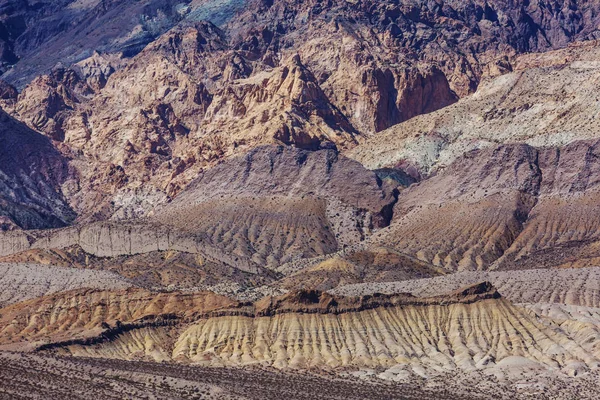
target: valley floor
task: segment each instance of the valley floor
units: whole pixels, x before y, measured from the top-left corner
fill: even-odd
[[[425,390],[416,385],[400,384],[378,381],[366,381],[348,377],[319,376],[311,373],[290,373],[252,368],[248,369],[234,368],[209,368],[171,364],[98,359],[70,358],[9,353],[0,353],[0,399],[148,399],[283,399],[296,400],[323,399],[327,400],[390,399],[430,399],[434,400],[465,399],[475,399],[480,397],[465,394],[449,393],[442,390]]]

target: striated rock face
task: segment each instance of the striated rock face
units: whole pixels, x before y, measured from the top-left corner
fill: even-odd
[[[373,282],[341,286],[331,291],[332,294],[344,296],[364,296],[379,293],[389,294],[398,293],[409,293],[421,297],[434,296],[442,292],[449,292],[459,290],[467,285],[472,285],[486,280],[492,283],[504,297],[514,303],[524,304],[552,304],[581,307],[590,310],[600,308],[600,285],[598,284],[600,276],[600,267],[592,268],[576,268],[544,269],[513,271],[468,271],[431,278],[407,280],[392,282]]]
[[[477,286],[439,298],[419,299],[409,295],[378,295],[355,298],[336,297],[319,291],[299,291],[276,297],[267,297],[255,303],[243,303],[209,292],[185,294],[180,292],[164,293],[155,293],[135,288],[120,290],[79,289],[50,295],[7,306],[1,314],[3,328],[0,332],[1,343],[6,345],[24,340],[23,345],[32,344],[45,337],[51,339],[43,347],[60,346],[59,342],[77,340],[101,342],[117,337],[123,332],[135,330],[140,328],[183,325],[201,319],[225,316],[270,317],[281,314],[299,313],[316,314],[340,314],[360,312],[365,310],[394,307],[462,303],[471,303],[488,299],[499,299],[499,294],[488,282]],[[103,332],[104,339],[94,339]]]
[[[392,374],[422,366],[428,371],[473,370],[493,368],[512,357],[521,357],[531,362],[567,370],[575,361],[591,367],[598,360],[559,330],[545,325],[532,314],[517,308],[499,296],[490,283],[481,283],[446,296],[424,299],[415,298],[409,295],[378,295],[355,298],[337,297],[315,291],[294,292],[281,297],[263,299],[251,307],[245,304],[236,305],[221,298],[206,294],[191,295],[161,294],[153,298],[142,292],[81,292],[66,303],[56,296],[2,309],[2,316],[12,321],[1,333],[5,349],[19,337],[19,332],[27,331],[31,342],[37,337],[49,337],[51,342],[38,347],[74,355],[130,359],[134,357],[215,365],[245,365],[257,362],[279,368],[303,368],[370,367],[393,368]],[[69,307],[79,303],[76,299],[85,300],[86,307],[80,309],[75,325]],[[22,316],[24,312],[38,315],[27,324]],[[48,310],[56,322],[42,323]],[[172,305],[186,303],[186,311]],[[72,339],[61,342],[63,335]]]
[[[421,278],[436,276],[441,272],[434,266],[405,254],[387,247],[355,246],[359,249],[350,248],[346,251],[341,251],[331,256],[325,256],[283,264],[277,270],[286,276],[275,284],[285,289],[306,288],[313,288],[321,290],[327,290],[346,285],[363,282],[382,282]]]
[[[227,317],[215,318],[200,322],[187,329],[175,344],[173,355],[180,360],[189,359],[195,363],[235,365],[260,362],[280,368],[289,367],[297,368],[354,366],[396,368],[426,361],[439,368],[471,370],[493,364],[513,354],[558,366],[572,360],[573,353],[558,351],[553,360],[521,340],[519,348],[504,345],[512,341],[507,337],[521,334],[540,338],[550,333],[548,329],[534,322],[525,313],[520,313],[503,301],[486,300],[478,303],[441,306],[390,308],[364,311],[353,314],[328,315],[312,314],[284,314],[269,318]],[[567,337],[560,339],[548,337],[538,344],[546,348],[569,346]],[[459,325],[479,339],[468,343],[456,329]],[[230,340],[229,327],[239,326]],[[477,314],[480,318],[465,320],[465,315]],[[581,349],[573,350],[593,362]],[[437,318],[447,321],[447,325],[439,325]],[[216,334],[212,340],[209,332]],[[80,354],[87,354],[83,348]],[[435,327],[431,332],[427,327]],[[394,327],[389,325],[394,320]]]
[[[362,240],[374,231],[388,224],[395,197],[391,188],[383,184],[374,173],[338,154],[336,150],[321,150],[313,152],[291,148],[270,146],[259,148],[203,173],[171,203],[156,211],[153,220],[189,232],[204,232],[213,243],[230,253],[249,258],[258,265],[276,266],[293,258],[318,256],[336,251],[347,244]]]
[[[594,266],[598,259],[596,222],[597,184],[595,179],[596,159],[594,155],[598,145],[597,141],[578,141],[559,148],[534,148],[527,145],[508,145],[490,149],[472,151],[428,179],[401,191],[394,209],[394,218],[390,227],[381,231],[370,239],[373,246],[386,246],[412,255],[422,261],[451,270],[500,268],[505,269],[551,267]]]
[[[69,291],[11,305],[3,309],[1,334],[3,344],[14,343],[25,340],[24,345],[30,345],[50,336],[54,341],[69,340],[99,335],[106,326],[128,322],[150,320],[160,316],[168,320],[170,315],[176,315],[184,318],[199,313],[205,313],[222,308],[237,305],[235,301],[209,292],[192,294],[172,293],[155,294],[142,290],[133,288],[119,291],[83,290]]]
[[[321,150],[312,152],[289,147],[277,146],[267,146],[255,149],[243,156],[238,157],[207,171],[194,180],[183,193],[168,205],[157,210],[155,216],[165,224],[168,220],[182,227],[193,227],[193,221],[183,215],[186,208],[191,209],[204,202],[240,200],[254,200],[263,198],[300,199],[311,198],[324,200],[328,203],[335,202],[335,206],[344,207],[371,214],[371,220],[365,223],[365,229],[382,227],[388,224],[386,211],[395,201],[392,187],[384,184],[374,172],[366,170],[359,164],[341,155],[334,149]]]
[[[431,1],[151,0],[143,2],[53,0],[37,4],[15,1],[0,5],[0,74],[0,154],[0,350],[177,363],[327,370],[395,380],[465,376],[491,385],[511,374],[514,392],[543,398],[539,375],[555,386],[569,375],[597,376],[600,369],[598,263],[600,259],[598,102],[600,47],[597,37],[600,5],[595,1]]]
[[[391,247],[410,254],[423,261],[448,270],[477,269],[487,268],[507,250],[520,233],[531,209],[535,206],[543,173],[538,164],[537,150],[525,145],[507,145],[491,150],[473,151],[436,175],[401,192],[394,210],[394,220],[390,227],[372,238],[373,245]]]
[[[85,277],[98,275],[103,278],[105,271],[113,273],[108,275],[120,281],[125,281],[132,285],[152,289],[164,288],[194,290],[209,290],[226,293],[238,289],[260,287],[277,279],[279,275],[265,268],[257,267],[254,271],[235,264],[212,258],[204,252],[194,253],[173,250],[153,251],[140,254],[121,254],[110,257],[99,257],[89,253],[76,244],[69,247],[48,249],[34,248],[0,258],[0,263],[31,263],[29,270],[34,278],[38,272],[43,277],[54,269],[49,266],[69,267],[69,272],[75,276],[82,275],[82,279],[70,278],[61,278],[67,275],[59,275],[58,282],[64,280],[63,290],[86,287],[88,281]],[[7,287],[11,289],[16,285],[17,291],[21,291],[21,284],[9,273],[7,277]],[[52,287],[54,283],[45,285],[42,279],[40,284],[43,288]],[[38,285],[35,278],[33,285]],[[27,297],[35,297],[30,293]]]
[[[396,192],[380,180],[374,172],[364,169],[361,165],[342,156],[335,149],[309,151],[286,147],[269,146],[258,148],[241,157],[234,158],[202,174],[172,202],[156,210],[153,217],[125,222],[100,222],[51,231],[6,234],[0,254],[7,255],[35,249],[65,249],[77,245],[86,253],[99,257],[117,257],[169,251],[197,254],[219,269],[232,267],[252,274],[265,273],[264,267],[271,268],[294,259],[320,256],[338,251],[345,246],[362,240],[389,223]]]
[[[600,147],[599,141],[585,141],[572,143],[559,149],[542,149],[539,153],[539,163],[543,176],[540,187],[540,194],[536,206],[532,209],[522,232],[498,262],[496,267],[504,269],[542,267],[574,267],[597,266],[599,254],[596,249],[600,238],[596,219],[600,185],[596,177],[600,165],[595,155]]]

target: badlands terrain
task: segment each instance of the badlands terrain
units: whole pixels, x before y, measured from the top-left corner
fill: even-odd
[[[597,399],[600,393],[600,3],[593,0],[430,0],[3,0],[0,9],[0,398],[323,399]]]

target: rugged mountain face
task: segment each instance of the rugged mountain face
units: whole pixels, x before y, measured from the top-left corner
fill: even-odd
[[[422,1],[154,0],[138,1],[10,1],[0,7],[0,92],[0,350],[37,353],[43,361],[59,355],[139,361],[131,368],[185,368],[183,364],[237,367],[259,365],[282,370],[295,369],[377,381],[398,381],[442,391],[452,388],[451,399],[476,389],[483,398],[570,398],[597,398],[600,363],[598,172],[598,81],[600,4],[593,1]],[[18,356],[0,354],[0,362],[13,366]],[[189,383],[176,382],[182,397]],[[105,365],[87,358],[81,365]]]
[[[19,228],[30,229],[39,229],[64,226],[72,222],[75,216],[62,194],[63,187],[69,185],[70,175],[67,161],[53,145],[49,139],[16,120],[0,109],[0,130],[2,134],[0,141],[0,173],[1,177],[0,188],[0,224],[3,230]]]
[[[519,56],[514,63],[514,71],[483,82],[475,94],[466,98],[451,106],[425,116],[421,116],[393,127],[369,139],[351,151],[349,155],[370,168],[380,168],[384,166],[399,166],[412,171],[414,175],[426,174],[448,165],[459,156],[471,150],[484,147],[494,147],[501,143],[521,142],[536,146],[562,146],[575,140],[594,139],[598,128],[597,78],[599,71],[600,48],[597,41],[588,41],[563,49],[546,53]]]
[[[206,271],[210,263],[226,277],[228,269],[241,270],[252,274],[265,275],[265,267],[272,268],[294,259],[321,256],[335,252],[350,244],[361,240],[389,224],[396,193],[394,188],[382,182],[374,172],[366,170],[359,164],[342,156],[334,149],[309,151],[286,147],[265,146],[222,164],[200,175],[175,201],[155,210],[153,217],[122,222],[100,222],[50,231],[12,232],[4,235],[3,255],[32,251],[7,259],[11,261],[30,261],[45,257],[39,250],[59,249],[63,260],[70,260],[79,265],[97,265],[97,262],[82,262],[81,257],[68,250],[75,246],[94,257],[116,257],[148,254],[154,265],[161,264],[161,252],[182,252],[196,254],[203,260],[196,263]],[[129,260],[136,266],[140,261]],[[112,264],[102,262],[103,268]]]
[[[135,55],[149,43],[179,22],[186,20],[192,21],[210,19],[218,23],[226,22],[235,11],[243,5],[245,1],[167,0],[154,0],[139,2],[120,0],[55,0],[38,2],[17,0],[6,0],[0,7],[0,73],[4,73],[4,77],[21,87],[40,74],[48,72],[58,64],[69,65],[91,56],[94,51],[105,53],[122,53],[127,56]]]
[[[28,75],[19,68],[39,65],[28,58],[28,51],[47,62],[61,58],[59,50],[44,57],[42,42],[28,39],[41,18],[73,21],[56,32],[53,43],[68,50],[80,46],[83,55],[65,59],[60,69],[32,81],[6,108],[18,118],[57,141],[80,178],[80,189],[64,193],[82,220],[144,215],[157,205],[178,194],[201,171],[230,156],[245,152],[260,144],[283,143],[316,150],[323,142],[333,142],[341,149],[353,147],[364,136],[390,128],[413,117],[438,110],[475,90],[483,75],[504,73],[513,69],[512,57],[520,53],[552,49],[595,36],[598,23],[593,3],[531,2],[526,5],[508,2],[383,2],[264,1],[237,2],[198,1],[174,4],[162,0],[141,5],[122,1],[46,4],[35,12],[19,3],[5,12],[23,20],[24,31],[9,34],[13,49],[23,40],[23,59],[4,77],[15,82]],[[81,44],[73,33],[86,28],[93,39]],[[119,13],[109,24],[119,24],[116,30],[106,29],[106,18]],[[210,13],[215,24],[197,21]],[[45,29],[42,22],[35,29]]]
[[[421,260],[450,270],[500,268],[505,269],[566,266],[592,266],[596,261],[596,225],[594,217],[596,210],[595,150],[599,144],[595,141],[578,141],[559,148],[536,148],[525,145],[506,145],[493,149],[475,150],[462,157],[430,178],[401,192],[394,213],[394,220],[389,229],[382,231],[372,240],[379,246],[388,246],[413,255]]]

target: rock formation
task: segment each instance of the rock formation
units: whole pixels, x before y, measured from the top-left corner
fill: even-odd
[[[593,366],[599,361],[564,334],[545,325],[501,298],[490,283],[481,283],[445,296],[421,299],[406,295],[378,295],[355,298],[336,297],[316,291],[301,291],[274,298],[266,298],[252,305],[238,303],[210,294],[183,295],[171,294],[152,294],[137,291],[117,292],[90,291],[51,296],[2,309],[3,320],[10,321],[0,333],[5,349],[15,345],[26,332],[32,344],[39,337],[38,349],[89,356],[127,359],[140,356],[158,360],[174,360],[213,365],[241,365],[258,362],[281,368],[292,368],[352,366],[393,368],[400,374],[403,365],[409,371],[422,365],[432,368],[470,370],[492,368],[499,361],[508,357],[522,357],[541,364],[581,372],[584,365]],[[173,344],[170,339],[174,334],[176,338]],[[80,310],[73,314],[73,307]]]
[[[599,13],[598,1],[560,0],[505,1],[325,0],[145,0],[55,0],[35,3],[9,0],[0,5],[0,346],[0,396],[68,397],[61,370],[82,380],[91,393],[115,397],[112,384],[124,389],[121,396],[190,397],[307,398],[324,397],[364,397],[451,398],[597,398],[600,363],[598,167]],[[290,371],[292,384],[330,383],[322,392],[275,388]],[[224,391],[225,374],[243,378]],[[14,389],[43,379],[34,392]],[[201,371],[199,365],[226,367]],[[321,376],[298,374],[306,369]]]
[[[48,138],[30,129],[0,109],[0,130],[2,134],[2,139],[0,143],[0,168],[2,179],[0,186],[0,225],[3,231],[20,228],[31,229],[39,229],[65,226],[74,220],[75,214],[68,204],[62,191],[73,184],[67,161],[60,152],[56,149]]]

